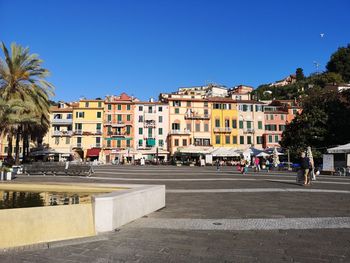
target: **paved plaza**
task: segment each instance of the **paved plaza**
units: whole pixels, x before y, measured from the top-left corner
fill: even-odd
[[[231,167],[222,167],[218,173],[215,167],[137,166],[106,166],[98,166],[91,177],[37,176],[21,176],[14,181],[19,182],[87,182],[131,184],[166,184],[166,207],[111,232],[96,237],[52,243],[49,248],[37,247],[24,251],[12,251],[0,254],[0,262],[147,262],[350,262],[350,178],[342,177],[321,176],[309,187],[298,186],[295,182],[295,173],[273,171],[269,173],[264,172],[241,175]]]

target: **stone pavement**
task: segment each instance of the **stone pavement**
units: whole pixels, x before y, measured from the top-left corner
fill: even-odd
[[[21,182],[77,182],[165,184],[167,188],[166,201],[166,208],[151,214],[122,227],[114,232],[101,235],[99,239],[84,239],[84,242],[64,241],[48,249],[37,249],[0,254],[0,262],[218,262],[350,262],[350,178],[322,176],[310,187],[295,185],[295,173],[281,172],[240,174],[229,167],[223,167],[219,173],[214,168],[159,166],[136,167],[132,166],[100,166],[92,178],[39,176],[21,177],[15,180]]]

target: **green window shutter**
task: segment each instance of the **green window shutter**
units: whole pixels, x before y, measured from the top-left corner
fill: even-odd
[[[240,144],[244,144],[244,136],[240,136]]]
[[[139,128],[139,135],[142,135],[143,133],[143,128]]]
[[[127,115],[127,121],[130,121],[131,119],[131,115]],[[129,104],[128,106],[130,106]]]
[[[122,121],[122,115],[118,114],[117,116],[117,120],[120,121]]]
[[[262,126],[262,121],[258,121],[258,129],[262,129],[263,125]]]
[[[126,132],[129,136],[130,132],[130,126],[127,126],[126,128]]]
[[[159,128],[158,130],[158,134],[161,135],[163,134],[163,132],[162,128]]]
[[[239,128],[242,129],[243,129],[243,121],[241,119],[239,122]]]
[[[247,121],[247,129],[251,129],[252,125],[251,126],[252,122],[251,121]]]

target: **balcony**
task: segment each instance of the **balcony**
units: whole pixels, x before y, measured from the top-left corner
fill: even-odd
[[[191,134],[191,131],[187,130],[170,130],[169,133],[171,135],[187,135]]]
[[[213,129],[214,133],[230,133],[232,132],[232,128],[228,127],[217,127]]]
[[[242,131],[246,134],[253,133],[251,134],[255,133],[255,130],[253,128],[247,128]]]
[[[185,114],[185,119],[192,120],[209,120],[210,118],[210,116],[208,115],[191,114]]]
[[[155,120],[145,120],[144,125],[145,128],[151,127],[155,127],[156,125],[156,124]]]
[[[114,127],[125,127],[126,125],[126,123],[122,121],[119,121],[115,123],[111,123],[111,126]]]
[[[75,130],[74,133],[74,135],[82,135],[83,133],[83,131],[81,130]]]
[[[71,136],[73,135],[73,131],[54,131],[52,136]]]
[[[106,134],[112,137],[123,137],[131,135],[125,132],[110,132]]]
[[[72,119],[52,119],[51,123],[53,124],[51,125],[72,125],[73,121]]]

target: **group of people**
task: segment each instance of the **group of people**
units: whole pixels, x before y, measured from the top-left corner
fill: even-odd
[[[266,169],[267,172],[269,172],[270,168],[270,163],[269,159],[266,159],[262,158],[262,160],[258,157],[253,157],[252,161],[253,165],[255,171],[258,172],[262,169]],[[240,161],[235,162],[235,164],[234,165],[238,168],[236,169],[242,173],[242,174],[246,174],[248,172],[248,168],[250,165],[250,161],[245,159],[241,159]],[[220,166],[222,166],[222,162],[221,161],[217,159],[216,162],[217,171],[220,171]]]

